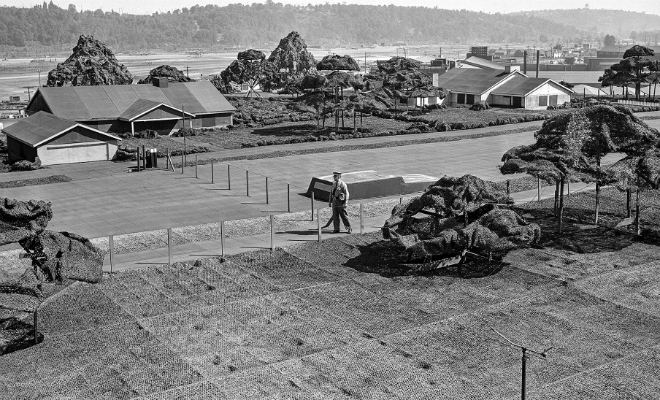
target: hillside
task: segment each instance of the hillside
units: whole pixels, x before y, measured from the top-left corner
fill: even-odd
[[[78,11],[74,5],[69,5],[68,9],[61,8],[51,2],[30,8],[0,7],[0,45],[20,46],[72,46],[79,35],[92,35],[118,52],[131,49],[199,47],[207,49],[211,46],[265,47],[278,41],[291,31],[299,31],[309,45],[325,46],[379,44],[401,41],[411,44],[463,43],[472,44],[535,41],[541,34],[553,37],[580,37],[584,34],[577,28],[569,28],[558,22],[532,16],[521,16],[419,7],[373,6],[342,4],[328,4],[312,6],[296,6],[270,2],[266,4],[255,3],[247,6],[236,4],[221,7],[213,5],[199,6],[149,15],[132,15],[90,10]]]
[[[646,38],[653,42],[660,40],[660,15],[618,10],[592,9],[585,9],[557,10],[547,10],[512,13],[511,16],[535,17],[551,21],[559,21],[574,28],[586,31],[594,37],[610,34],[622,39],[629,38],[645,43]]]

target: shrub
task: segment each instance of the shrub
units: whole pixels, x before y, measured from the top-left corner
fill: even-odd
[[[479,101],[479,102],[473,104],[470,108],[470,110],[475,111],[482,111],[490,109],[490,107],[487,102],[483,101]]]
[[[41,168],[41,162],[38,155],[33,163],[27,160],[21,160],[16,162],[11,165],[10,170],[13,171],[31,171],[36,170]]]

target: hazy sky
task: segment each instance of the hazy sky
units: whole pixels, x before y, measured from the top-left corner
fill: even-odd
[[[499,12],[504,13],[531,10],[584,8],[586,3],[592,8],[634,11],[660,14],[660,2],[656,0],[630,0],[626,1],[616,0],[581,1],[567,0],[444,0],[391,0],[387,1],[371,0],[346,1],[350,4],[386,5],[391,4],[403,6],[421,6],[432,7],[436,6],[443,9],[463,9],[493,13]],[[71,3],[76,5],[77,9],[94,10],[100,8],[104,11],[112,10],[135,14],[150,14],[154,12],[165,12],[184,7],[190,7],[196,4],[202,5],[215,4],[222,6],[232,3],[241,3],[248,4],[265,2],[265,0],[259,1],[243,1],[229,0],[225,1],[183,0],[138,1],[132,0],[116,0],[112,1],[98,0],[54,0],[53,2],[60,7],[65,8]],[[44,1],[33,0],[0,0],[0,5],[24,7],[31,7]],[[321,4],[327,1],[302,0],[292,1],[273,1],[294,4]],[[337,0],[328,0],[329,3],[345,2]]]

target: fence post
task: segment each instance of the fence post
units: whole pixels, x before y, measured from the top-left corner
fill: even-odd
[[[541,178],[537,177],[537,202],[540,202],[541,200],[541,190],[540,179]]]
[[[172,257],[172,228],[168,228],[167,231],[168,254],[168,264],[170,267],[172,263],[171,259]]]
[[[402,197],[400,197],[400,204],[402,204]]]
[[[246,194],[248,198],[249,196],[249,172],[250,171],[246,170]]]
[[[214,181],[214,164],[212,160],[211,162],[211,174],[212,182],[211,182],[213,185]]]
[[[287,184],[287,212],[291,213],[290,202],[290,184]]]
[[[170,150],[168,146],[167,149],[166,158],[166,162],[165,169],[168,170],[169,170],[170,152]]]
[[[33,323],[34,333],[33,331],[34,337],[34,343],[35,345],[38,344],[38,339],[37,320],[37,307],[36,309],[35,307],[33,319],[34,317]]]
[[[270,247],[271,253],[274,249],[274,217],[271,213],[270,218]]]
[[[146,170],[146,149],[145,145],[142,145],[142,147],[143,163],[142,168],[144,170]]]
[[[322,235],[321,222],[320,214],[321,208],[317,208],[317,220],[318,238],[318,242],[320,243],[322,239]]]
[[[268,181],[268,177],[265,177],[266,189],[266,204],[269,204],[269,198]]]
[[[110,271],[111,275],[113,273],[114,255],[114,239],[113,235],[110,235],[109,238],[109,246],[110,266]]]
[[[198,178],[198,157],[196,153],[195,155],[195,176],[197,180]]]
[[[185,163],[184,159],[184,155],[182,152],[181,156],[182,162],[181,169],[182,167],[181,173],[184,174],[184,169]]]
[[[510,195],[510,180],[507,180],[506,183],[506,191],[507,195]]]
[[[314,202],[315,196],[313,191],[312,190],[311,197],[311,221],[314,221]]]
[[[364,227],[363,214],[363,203],[360,203],[359,205],[359,209],[360,227],[360,234],[363,234]]]
[[[221,239],[221,256],[223,259],[225,254],[224,249],[224,227],[224,221],[221,221],[220,229]]]
[[[227,172],[228,186],[228,190],[231,190],[231,186],[230,171],[230,166],[228,163],[227,168]]]
[[[137,171],[140,172],[140,152],[139,145],[136,150],[137,167]]]

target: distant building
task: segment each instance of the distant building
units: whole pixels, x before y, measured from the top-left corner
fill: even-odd
[[[571,90],[550,79],[538,78],[530,78],[520,72],[519,67],[506,66],[503,70],[493,69],[479,69],[457,68],[449,71],[439,77],[438,86],[444,89],[447,93],[446,104],[474,104],[481,101],[485,101],[494,106],[531,109],[544,109],[550,106],[558,105],[570,101]]]
[[[165,135],[182,127],[184,118],[186,127],[197,128],[231,125],[234,108],[216,88],[209,81],[177,83],[170,83],[165,79],[155,79],[153,85],[115,85],[93,86],[43,87],[38,89],[27,107],[27,113],[31,115],[40,111],[48,112],[58,117],[84,124],[104,132],[133,132],[149,129]]]
[[[470,51],[466,57],[467,58],[471,57],[471,56],[484,58],[488,58],[489,54],[488,53],[488,46],[471,46]]]

